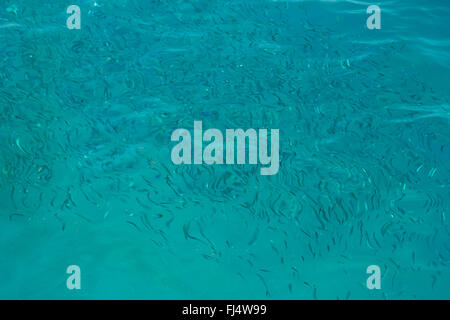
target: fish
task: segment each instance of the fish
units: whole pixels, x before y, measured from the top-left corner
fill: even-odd
[[[191,235],[189,232],[190,226],[190,222],[189,222],[183,225],[183,231],[185,239],[188,240],[190,239],[198,241],[206,245],[208,245],[207,243],[200,239],[196,237]]]

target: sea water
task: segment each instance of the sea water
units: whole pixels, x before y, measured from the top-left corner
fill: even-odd
[[[450,298],[450,26],[450,4],[447,0],[365,1],[178,0],[71,0],[63,1],[1,0],[0,13],[0,299],[415,299]],[[279,129],[279,171],[273,175],[260,175],[260,164],[175,165],[171,159],[171,133],[180,127],[191,131],[194,121],[202,121],[204,128]],[[368,6],[380,6],[380,28],[368,29]],[[80,8],[80,28],[68,27],[72,4]],[[378,286],[370,286],[372,270],[378,270]],[[73,269],[77,271],[77,288],[70,287]]]

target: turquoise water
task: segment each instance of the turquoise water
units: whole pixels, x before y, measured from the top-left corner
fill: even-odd
[[[450,2],[443,0],[377,1],[276,1],[260,0],[156,1],[146,0],[50,1],[1,0],[0,9],[0,298],[7,299],[347,299],[450,299],[450,27]],[[280,128],[280,169],[276,175],[260,176],[259,165],[174,165],[171,160],[171,133],[178,128],[192,130],[194,120],[202,121],[204,128]],[[366,8],[373,3],[381,7],[381,30],[368,30]],[[74,3],[81,8],[81,30],[68,30],[66,8]],[[66,285],[68,265],[78,265],[81,270],[81,290],[69,290]],[[366,286],[370,264],[381,268],[381,290],[369,290]]]

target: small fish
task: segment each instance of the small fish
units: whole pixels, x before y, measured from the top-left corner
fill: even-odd
[[[184,235],[186,240],[190,239],[195,240],[207,245],[207,243],[206,243],[202,240],[189,234],[190,222],[185,224],[184,223],[183,229]]]
[[[249,246],[251,246],[257,239],[259,232],[259,227],[257,227],[254,232],[252,237],[248,243]]]
[[[58,213],[55,213],[55,215],[56,219],[62,223],[62,231],[66,230],[65,229],[65,222],[59,217]]]
[[[267,284],[263,277],[259,274],[256,274],[260,279],[263,283],[266,290],[266,296],[270,296],[270,292],[268,288]]]
[[[20,144],[20,140],[18,137],[16,140],[16,144],[17,146],[23,153],[28,155],[28,153],[24,150]]]
[[[347,300],[349,300],[351,292],[349,291],[348,291],[345,298]]]
[[[126,222],[134,226],[137,230],[141,232],[141,229],[133,222],[127,220]]]

